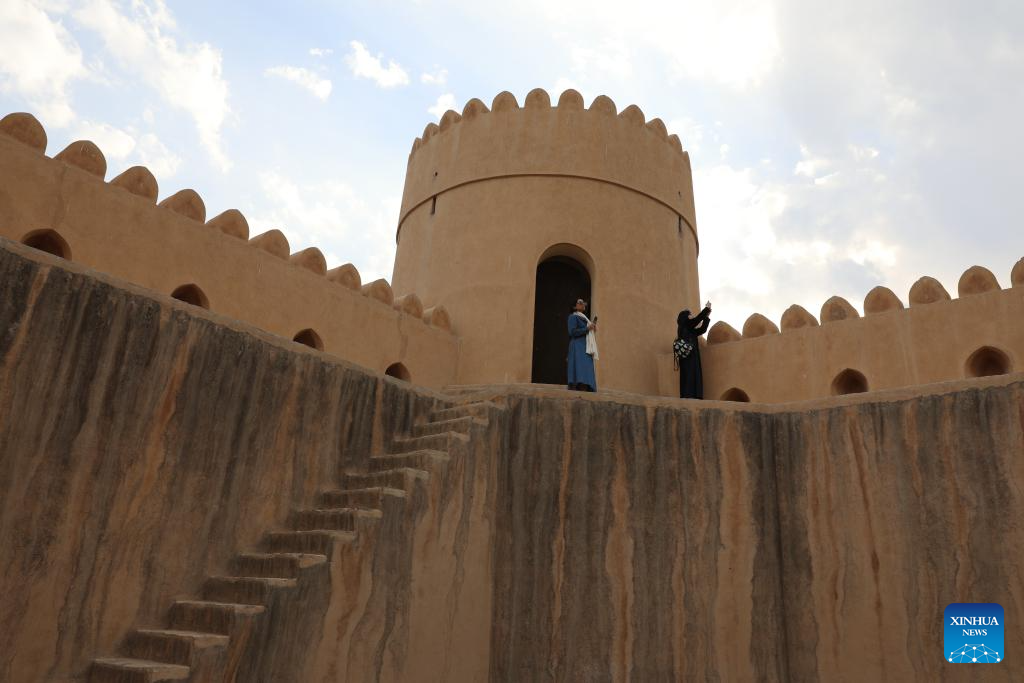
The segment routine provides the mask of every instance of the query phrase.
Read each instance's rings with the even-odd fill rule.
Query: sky
[[[666,3],[524,0],[514,3],[435,1],[165,2],[161,0],[0,0],[0,113],[31,111],[47,129],[50,156],[78,138],[97,142],[108,160],[108,180],[136,163],[151,168],[164,197],[188,186],[204,197],[208,218],[233,207],[246,214],[252,235],[275,227],[286,233],[293,251],[316,245],[332,267],[351,261],[366,281],[391,276],[400,199],[410,145],[428,123],[475,97],[487,102],[509,89],[521,103],[531,88],[544,87],[555,101],[564,88],[576,88],[587,102],[605,93],[622,109],[636,103],[649,118],[660,117],[689,152],[694,173],[702,298],[714,301],[714,316],[738,328],[755,311],[777,322],[788,305],[800,304],[817,317],[824,300],[839,294],[862,311],[863,297],[876,285],[890,286],[905,303],[911,283],[924,274],[938,278],[954,297],[959,276],[969,265],[984,265],[1008,288],[1010,267],[1024,254],[1024,223],[1019,212],[1024,144],[1024,6],[1019,0],[800,1],[682,0]]]

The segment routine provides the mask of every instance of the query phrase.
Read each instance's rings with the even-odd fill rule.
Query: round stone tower
[[[660,119],[647,120],[635,104],[618,113],[613,100],[599,95],[587,109],[579,92],[567,90],[553,107],[545,90],[531,90],[522,109],[512,94],[503,91],[488,108],[478,99],[469,100],[461,114],[448,110],[438,125],[429,124],[410,153],[399,223],[393,285],[396,296],[416,292],[424,301],[445,305],[462,343],[457,379],[460,384],[520,382],[564,383],[568,316],[577,297],[587,298],[598,319],[599,358],[597,372],[599,388],[657,394],[659,366],[667,363],[679,309],[698,307],[697,239],[691,171],[688,156]]]

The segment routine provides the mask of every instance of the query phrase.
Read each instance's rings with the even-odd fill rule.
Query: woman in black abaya
[[[680,398],[690,398],[703,399],[703,386],[698,337],[706,332],[709,324],[709,316],[711,311],[710,300],[696,317],[691,317],[690,309],[685,309],[678,314],[677,321],[677,338],[683,339],[692,345],[692,350],[686,357],[679,359]]]

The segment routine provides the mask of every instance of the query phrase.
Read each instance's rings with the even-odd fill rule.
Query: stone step
[[[492,401],[478,401],[432,410],[430,419],[433,421],[442,421],[453,418],[465,416],[474,416],[480,418],[487,418],[491,410],[500,409],[502,407]]]
[[[235,556],[231,566],[232,573],[243,576],[290,578],[298,578],[303,569],[326,563],[327,559],[326,555],[305,553],[246,553]]]
[[[471,415],[466,416],[454,417],[441,420],[434,420],[414,425],[412,431],[413,436],[423,436],[432,435],[448,431],[468,434],[474,426],[486,426],[488,421]]]
[[[371,471],[384,471],[399,468],[409,468],[428,471],[445,464],[450,460],[449,454],[442,451],[430,449],[422,449],[403,453],[374,456],[370,458],[369,466]]]
[[[125,643],[124,652],[129,657],[192,667],[197,663],[201,650],[212,648],[225,648],[228,643],[228,635],[184,630],[138,629],[129,635]]]
[[[219,576],[208,578],[203,587],[203,598],[212,601],[255,605],[267,604],[274,590],[287,590],[295,587],[297,583],[296,579],[257,577],[234,577]]]
[[[93,661],[90,668],[89,679],[90,683],[158,683],[163,681],[188,680],[190,673],[190,667],[153,661],[128,658],[101,658]]]
[[[270,532],[264,537],[263,546],[269,552],[304,553],[320,554],[331,557],[335,543],[351,543],[357,538],[357,534],[353,532],[339,531],[321,531],[286,531]]]
[[[365,509],[381,509],[387,499],[403,499],[407,496],[404,490],[382,487],[326,491],[322,493],[319,501],[321,506],[327,508],[349,507]]]
[[[339,508],[335,509],[311,509],[295,511],[291,514],[290,525],[295,529],[301,531],[327,530],[332,531],[357,531],[365,525],[377,522],[382,516],[382,511],[370,509],[348,508]]]
[[[364,473],[346,473],[342,475],[342,487],[347,488],[365,488],[382,487],[402,490],[407,492],[412,490],[418,481],[424,481],[429,479],[429,473],[423,470],[410,468],[395,468],[395,469]]]
[[[264,613],[266,608],[261,605],[254,605],[196,600],[179,600],[172,605],[169,616],[169,624],[172,629],[193,630],[226,635],[230,635],[235,625],[244,620],[258,617]]]
[[[445,431],[439,433],[422,436],[393,439],[391,450],[392,454],[405,453],[413,451],[426,449],[448,451],[452,444],[458,442],[468,443],[470,437],[466,434],[450,431]]]

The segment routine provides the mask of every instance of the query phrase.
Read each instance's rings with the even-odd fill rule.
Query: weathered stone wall
[[[916,397],[849,400],[847,405],[809,405],[804,409],[733,409],[719,402],[689,409],[670,402],[526,397],[511,400],[509,452],[500,464],[491,671],[494,680],[1017,680],[1024,676],[1024,662],[1011,654],[1023,649],[1024,577],[1024,383],[1019,381]],[[1006,609],[1007,659],[1000,664],[971,669],[943,662],[943,609],[950,602],[998,602]]]
[[[320,491],[338,487],[340,469],[366,471],[369,458],[438,402],[436,397],[168,299],[158,300],[8,242],[0,252],[0,553],[0,681],[81,681],[93,657],[112,653],[133,626],[162,626],[172,599],[197,595],[205,576],[223,574],[237,552],[255,549],[266,532],[281,528],[294,507],[310,506]],[[415,490],[402,509],[391,512],[332,563],[332,573],[280,606],[236,667],[241,681],[367,680],[373,670],[399,680],[409,666],[430,666],[466,643],[479,653],[447,665],[463,678],[487,667],[489,576],[486,569],[490,534],[476,529],[486,496],[473,494],[474,482],[489,480],[468,452],[455,454],[446,474]],[[481,618],[467,615],[466,603],[480,609]],[[439,605],[447,610],[447,620],[432,613]]]
[[[451,458],[350,544],[335,549],[328,567],[276,602],[244,650],[229,652],[236,681],[851,680],[1011,680],[1023,678],[1022,582],[1024,494],[1024,384],[1019,377],[778,407],[664,400],[501,387],[457,399],[502,404],[449,449]],[[162,625],[172,599],[195,595],[205,575],[222,573],[236,552],[256,548],[262,536],[338,482],[340,471],[361,471],[433,408],[455,400],[396,383],[253,330],[7,244],[0,257],[0,681],[79,681],[94,657],[112,653],[133,627]],[[999,665],[967,667],[942,662],[942,609],[955,601],[998,602],[1006,609],[1007,659]]]

